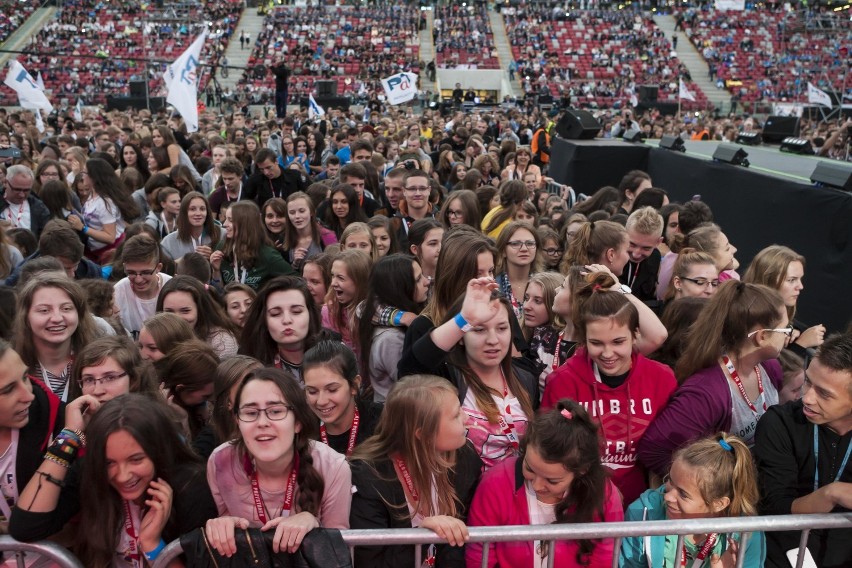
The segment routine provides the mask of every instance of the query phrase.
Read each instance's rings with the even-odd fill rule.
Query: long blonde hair
[[[435,442],[440,426],[443,410],[441,392],[456,398],[458,393],[455,387],[446,379],[430,375],[410,375],[397,382],[391,390],[386,400],[383,413],[373,436],[354,449],[351,461],[361,460],[375,469],[377,463],[397,454],[404,460],[410,470],[413,486],[420,496],[412,516],[420,514],[426,516],[439,515],[458,516],[461,504],[448,474],[453,471],[456,463],[455,452],[438,452],[435,448]],[[401,517],[408,517],[407,509],[404,504],[399,512]],[[434,479],[437,500],[433,502],[432,484]]]

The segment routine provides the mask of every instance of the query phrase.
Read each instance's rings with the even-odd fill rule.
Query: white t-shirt
[[[9,203],[7,207],[0,214],[0,218],[8,220],[14,228],[20,228],[31,229],[31,212],[29,204],[25,199],[22,204],[16,205]]]
[[[129,280],[126,276],[116,284],[114,288],[115,300],[121,310],[121,321],[124,327],[134,339],[138,338],[138,334],[145,320],[154,315],[157,301],[157,295],[150,299],[141,299],[134,294]],[[159,273],[159,281],[158,292],[172,277],[166,274]]]
[[[10,517],[12,508],[15,504],[18,498],[18,489],[15,477],[15,468],[19,435],[19,429],[16,428],[11,430],[11,440],[9,445],[5,452],[0,457],[0,490],[3,498],[0,502],[0,512],[2,510],[3,520],[8,521]]]
[[[541,525],[552,524],[556,519],[555,508],[557,504],[550,504],[544,503],[538,500],[535,492],[528,481],[524,482],[530,521],[530,525]],[[540,568],[546,565],[547,555],[542,556],[542,552],[550,553],[550,550],[542,550],[543,542],[538,540],[534,542],[535,553],[533,554],[534,568]]]
[[[85,224],[96,230],[101,231],[105,225],[114,223],[116,227],[115,239],[118,239],[124,232],[125,228],[125,224],[122,219],[120,211],[111,200],[98,196],[93,196],[83,204],[83,215]],[[89,237],[87,243],[90,250],[99,250],[109,245]]]

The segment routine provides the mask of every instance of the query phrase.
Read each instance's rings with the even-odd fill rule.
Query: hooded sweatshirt
[[[668,402],[677,385],[674,374],[668,366],[648,359],[634,351],[632,357],[631,368],[626,380],[618,387],[612,388],[597,380],[593,367],[593,363],[584,347],[578,347],[574,356],[548,377],[541,408],[546,410],[554,407],[560,399],[568,398],[576,401],[586,409],[593,420],[597,420],[600,426],[602,463],[611,469],[613,483],[622,493],[624,503],[631,503],[647,488],[645,468],[637,459],[637,445],[650,424]]]
[[[665,559],[666,539],[676,540],[675,536],[627,537],[623,539],[620,551],[619,568],[661,568],[672,566],[672,562]],[[665,486],[655,489],[646,491],[628,507],[625,516],[625,521],[648,521],[667,520],[666,507],[664,500]],[[766,554],[765,538],[762,532],[752,533],[746,545],[744,567],[763,567]],[[728,538],[741,542],[741,533],[720,533],[717,539],[716,544],[701,566],[709,568],[712,555],[717,554],[721,555],[728,547]]]

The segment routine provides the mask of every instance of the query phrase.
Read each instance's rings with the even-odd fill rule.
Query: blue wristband
[[[142,551],[146,558],[150,562],[154,562],[157,558],[162,552],[166,546],[165,541],[161,538],[159,543],[157,547],[153,551],[147,552]]]
[[[87,234],[89,229],[89,227],[85,225],[84,226],[82,229],[82,233],[84,234]]]
[[[465,319],[460,311],[453,319],[456,324],[462,332],[468,332],[472,327]]]
[[[398,309],[393,317],[393,325],[396,326],[400,326],[402,319],[403,316],[405,312]]]

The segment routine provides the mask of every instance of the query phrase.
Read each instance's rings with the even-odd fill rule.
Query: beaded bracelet
[[[59,465],[67,469],[69,469],[71,465],[68,461],[60,457],[57,457],[47,452],[44,457],[45,460],[50,461]]]

